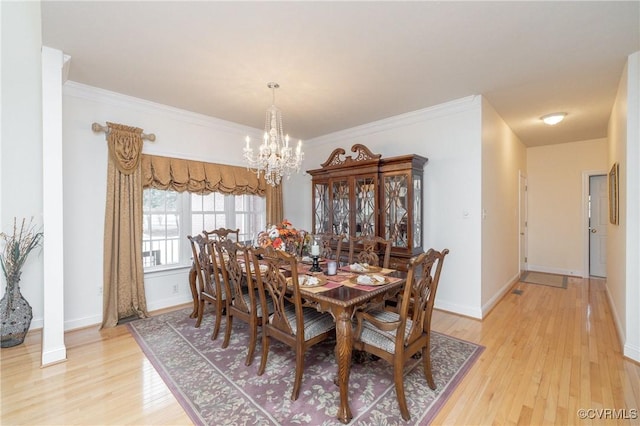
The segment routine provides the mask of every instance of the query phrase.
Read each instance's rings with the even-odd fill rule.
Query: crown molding
[[[201,114],[142,99],[79,83],[72,81],[67,81],[63,86],[63,94],[65,95],[88,100],[120,108],[126,108],[135,110],[139,112],[155,115],[165,115],[167,118],[205,127],[211,128],[233,134],[252,135],[262,135],[262,130],[232,122]]]
[[[481,108],[482,95],[473,95],[426,108],[394,116],[362,125],[321,136],[311,139],[306,142],[311,142],[317,145],[333,143],[346,139],[355,139],[372,134],[412,125],[418,123],[452,115],[459,113]]]

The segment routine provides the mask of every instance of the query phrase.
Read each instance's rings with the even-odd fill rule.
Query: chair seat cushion
[[[222,285],[221,288],[221,292],[220,299],[222,300],[226,300],[227,298],[226,286]],[[210,294],[205,289],[204,293],[209,295],[210,297],[217,298],[216,294]],[[215,280],[212,274],[211,276],[211,282],[213,283]],[[219,273],[219,278],[222,282],[223,278],[221,274],[220,275]],[[213,285],[213,288],[215,292],[215,285]]]
[[[319,312],[313,308],[303,307],[304,327],[304,337],[305,341],[309,340],[336,327],[333,318],[330,314]],[[294,305],[288,305],[285,310],[286,317],[294,333],[297,333],[297,329],[295,309]]]
[[[255,294],[256,306],[256,315],[258,318],[262,317],[262,306],[260,302],[258,293],[256,290]],[[250,296],[247,292],[242,295],[245,304],[248,308],[250,312],[252,308],[250,300]],[[272,313],[274,310],[273,300],[269,297],[267,297],[267,308],[269,313]]]
[[[383,331],[374,326],[371,322],[364,320],[361,334],[359,340],[364,343],[378,348],[392,354],[395,352],[395,340],[397,330],[389,331]],[[400,317],[397,313],[384,310],[375,310],[367,312],[367,313],[379,321],[384,322],[398,322]],[[405,327],[405,337],[409,332],[413,322],[408,318]]]

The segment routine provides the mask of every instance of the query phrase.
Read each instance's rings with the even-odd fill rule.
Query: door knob
[[[597,231],[597,230],[592,228],[590,231],[592,232],[590,233],[596,233]]]

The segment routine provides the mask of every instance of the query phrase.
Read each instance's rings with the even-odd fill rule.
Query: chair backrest
[[[234,237],[235,242],[239,242],[239,229],[234,229],[236,230],[225,228],[220,228],[212,231],[203,230],[202,233],[207,240],[216,240],[223,241],[231,238],[229,237]]]
[[[220,268],[222,273],[223,281],[226,287],[227,295],[231,295],[234,307],[244,312],[251,312],[250,308],[243,297],[238,297],[248,292],[250,299],[250,303],[255,306],[255,293],[253,290],[253,281],[250,277],[249,266],[245,259],[249,259],[247,247],[230,239],[226,239],[222,241],[212,241],[211,243],[215,248],[218,258],[218,263],[225,266]]]
[[[345,240],[345,234],[338,234],[326,233],[324,234],[318,234],[317,237],[319,237],[321,245],[320,250],[320,256],[324,258],[339,261],[341,256],[342,248],[343,241]]]
[[[428,251],[410,259],[408,268],[407,279],[402,296],[399,312],[402,323],[398,330],[396,346],[404,344],[406,346],[430,331],[432,313],[441,272],[445,256],[450,252],[447,248],[440,252],[430,248]],[[406,330],[405,326],[408,316],[412,321],[411,329]],[[403,339],[399,338],[404,334]]]
[[[290,336],[298,336],[295,330],[304,330],[304,324],[301,297],[299,289],[297,266],[297,261],[295,257],[281,250],[277,250],[270,246],[262,248],[250,249],[255,280],[256,280],[263,312],[267,312],[267,296],[273,301],[273,313],[272,318],[268,325]],[[290,304],[294,304],[296,313],[295,324],[290,323],[286,313]],[[260,271],[260,264],[266,265],[266,270]]]
[[[208,246],[208,242],[203,235],[197,235],[193,237],[189,235],[188,237],[192,250],[194,265],[199,286],[199,293],[204,292],[211,295],[215,295],[219,285],[219,272],[216,259],[211,256],[212,251]],[[212,276],[214,280],[212,283]]]
[[[358,237],[349,237],[349,263],[367,263],[371,265],[380,266],[387,268],[389,267],[391,250],[391,241],[378,236],[362,236]],[[379,253],[381,249],[384,249],[384,255],[381,263],[380,260]]]

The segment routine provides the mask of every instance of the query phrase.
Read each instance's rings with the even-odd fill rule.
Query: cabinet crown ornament
[[[373,160],[378,160],[381,158],[381,154],[374,154],[365,146],[361,144],[354,144],[350,150],[356,154],[352,156],[345,156],[346,153],[344,149],[340,148],[335,149],[330,155],[326,162],[321,164],[322,167],[343,166],[352,163]]]

